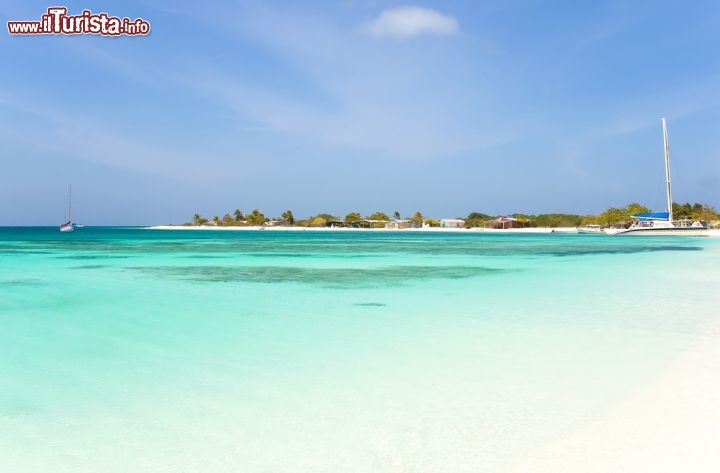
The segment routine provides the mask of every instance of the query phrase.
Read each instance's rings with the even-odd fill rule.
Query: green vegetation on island
[[[499,216],[478,212],[472,212],[464,218],[447,219],[426,217],[419,211],[403,218],[399,211],[393,211],[392,218],[380,210],[366,216],[357,211],[349,212],[343,217],[328,213],[322,213],[302,219],[296,219],[291,210],[287,210],[276,218],[268,218],[257,208],[246,214],[239,209],[220,217],[216,215],[208,219],[197,212],[193,215],[192,222],[184,225],[202,226],[207,225],[226,227],[243,226],[347,227],[370,228],[410,228],[451,226],[469,228],[487,227],[492,228],[507,228],[548,227],[576,227],[593,224],[605,227],[624,227],[630,225],[634,214],[651,212],[650,208],[638,203],[631,203],[621,208],[611,207],[596,215],[583,215],[559,213],[552,213],[533,215],[515,213]],[[720,216],[713,206],[697,203],[673,203],[673,215],[675,220],[692,220],[707,223],[720,220]]]

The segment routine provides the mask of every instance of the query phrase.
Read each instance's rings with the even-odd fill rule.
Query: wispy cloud
[[[613,104],[612,112],[606,112],[606,123],[589,131],[588,136],[609,137],[615,137],[628,135],[659,126],[660,117],[666,116],[669,120],[675,121],[689,117],[708,110],[716,109],[720,96],[717,89],[720,82],[720,75],[712,75],[702,80],[684,83],[682,88],[674,87],[668,87],[661,90],[628,99],[623,103]]]
[[[589,136],[597,136],[602,138],[623,136],[633,134],[647,129],[653,126],[657,126],[658,118],[647,113],[642,116],[636,116],[630,117],[624,116],[620,116],[611,122],[594,129],[590,129]]]
[[[108,166],[127,169],[150,175],[169,176],[180,181],[191,182],[195,177],[195,164],[201,157],[190,153],[173,150],[167,150],[165,146],[154,146],[118,132],[112,126],[102,122],[97,116],[89,119],[53,108],[47,103],[41,104],[29,98],[27,93],[22,100],[13,97],[23,96],[17,90],[10,94],[0,90],[0,112],[7,109],[34,117],[35,124],[30,129],[14,125],[4,137],[5,141],[30,149],[56,156],[68,156]]]
[[[255,81],[249,75],[210,63],[164,77],[174,77],[183,84],[183,90],[198,94],[231,111],[245,124],[318,148],[320,153],[372,156],[381,159],[417,160],[432,161],[493,147],[517,139],[518,124],[484,113],[490,96],[497,91],[461,59],[470,53],[467,44],[445,42],[420,55],[411,43],[399,43],[386,47],[359,35],[350,29],[339,27],[325,17],[291,10],[279,11],[257,8],[243,12],[242,20],[226,27],[227,34],[235,41],[262,44],[272,52],[274,58],[291,76],[298,77],[310,94],[298,94],[296,84],[276,80],[272,85]],[[475,86],[474,90],[458,93],[468,82]]]
[[[416,6],[403,6],[382,11],[378,17],[365,25],[366,32],[374,37],[381,38],[385,37],[408,38],[424,34],[435,35],[451,35],[460,31],[456,18],[433,9]]]

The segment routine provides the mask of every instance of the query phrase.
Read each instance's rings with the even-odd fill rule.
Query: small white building
[[[418,228],[418,224],[408,219],[404,219],[402,220],[394,220],[390,222],[385,223],[385,229],[401,229],[414,228]]]
[[[444,228],[463,228],[465,224],[465,220],[456,218],[442,218],[444,219],[440,219],[440,226]]]

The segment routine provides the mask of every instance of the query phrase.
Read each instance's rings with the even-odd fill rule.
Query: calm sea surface
[[[695,344],[720,337],[720,239],[672,237],[612,237],[601,235],[529,235],[384,232],[162,231],[127,228],[85,228],[63,235],[54,228],[0,228],[0,472],[96,473],[101,472],[500,472],[530,449],[550,441],[641,389]]]

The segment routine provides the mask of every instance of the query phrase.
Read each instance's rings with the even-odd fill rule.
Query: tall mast
[[[69,185],[68,200],[68,221],[70,222],[72,221],[71,212],[71,184]]]
[[[666,119],[662,118],[662,122],[664,141],[665,165],[667,196],[668,222],[673,222],[672,198],[671,189],[670,166],[669,146]]]

